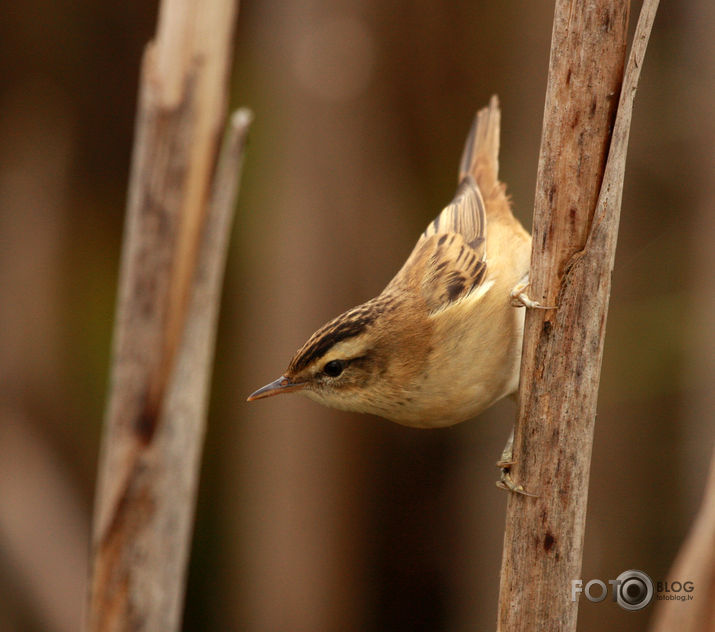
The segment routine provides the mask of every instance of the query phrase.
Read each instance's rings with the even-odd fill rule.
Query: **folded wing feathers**
[[[422,234],[405,266],[393,282],[415,274],[420,277],[423,296],[432,311],[437,310],[465,296],[484,283],[486,276],[486,249],[487,225],[485,206],[482,190],[489,194],[497,184],[500,117],[500,112],[497,97],[493,95],[488,106],[477,113],[465,144],[460,164],[460,179],[458,189],[452,202],[430,223]]]
[[[467,176],[462,181],[452,202],[431,222],[423,233],[420,239],[424,240],[435,234],[455,232],[461,234],[470,246],[476,247],[486,238],[486,219],[484,203],[480,192],[471,176]]]

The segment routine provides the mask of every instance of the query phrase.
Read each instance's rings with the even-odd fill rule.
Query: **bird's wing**
[[[460,234],[471,248],[478,250],[484,244],[486,237],[486,216],[483,198],[472,176],[466,176],[462,180],[452,201],[427,227],[418,240],[418,244],[434,235],[449,233],[455,233]]]
[[[484,281],[486,274],[486,218],[484,204],[481,194],[473,179],[468,175],[462,181],[453,200],[428,226],[421,236],[406,263],[391,284],[404,284],[409,288],[419,287],[423,298],[430,311],[435,311],[467,295]]]
[[[465,296],[484,283],[487,269],[486,256],[487,216],[484,199],[490,200],[490,214],[503,213],[511,214],[504,193],[504,186],[498,182],[498,164],[500,121],[500,111],[497,97],[493,95],[488,106],[477,112],[463,150],[459,172],[459,186],[453,200],[428,226],[421,236],[407,261],[390,285],[402,285],[404,289],[418,287],[431,312],[438,310]]]

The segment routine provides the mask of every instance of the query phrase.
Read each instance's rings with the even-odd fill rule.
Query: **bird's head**
[[[296,353],[282,376],[251,394],[248,402],[284,393],[297,391],[322,404],[344,410],[370,413],[392,418],[390,411],[400,400],[404,384],[404,359],[409,357],[413,360],[410,364],[415,368],[420,353],[411,355],[398,347],[414,344],[415,340],[405,340],[405,327],[390,326],[400,313],[397,303],[383,297],[379,297],[348,311],[319,328]]]

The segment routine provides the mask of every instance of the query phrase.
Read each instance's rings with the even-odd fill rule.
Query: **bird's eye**
[[[323,373],[330,377],[336,377],[341,374],[345,367],[345,362],[340,360],[333,360],[327,363],[323,368]]]

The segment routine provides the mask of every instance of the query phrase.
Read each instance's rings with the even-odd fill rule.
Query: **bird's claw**
[[[497,467],[501,468],[500,480],[495,483],[497,487],[503,490],[530,497],[538,497],[538,495],[526,491],[521,484],[516,483],[511,476],[510,471],[514,461],[507,461],[501,460],[497,462]]]
[[[551,310],[558,308],[555,306],[546,306],[530,298],[525,292],[527,285],[523,284],[519,284],[510,292],[511,301],[511,305],[515,307],[524,307],[534,309]]]
[[[510,291],[511,305],[515,307],[524,307],[534,309],[552,310],[558,308],[555,306],[546,306],[530,298],[526,291],[529,284],[528,274]]]

